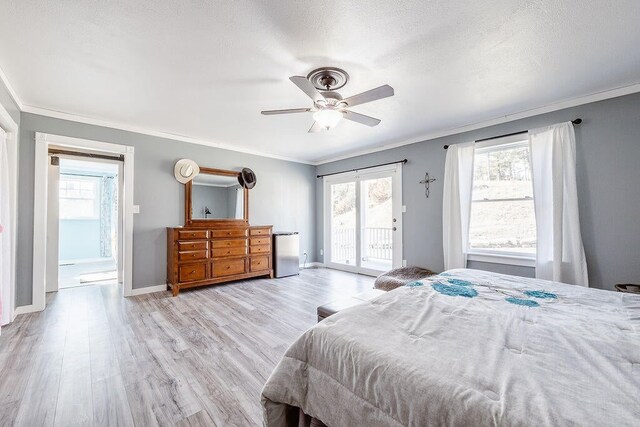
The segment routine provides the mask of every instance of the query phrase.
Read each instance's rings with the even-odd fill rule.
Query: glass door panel
[[[357,198],[355,181],[330,185],[330,225],[331,257],[330,261],[333,263],[351,266],[357,266],[356,241],[356,217],[357,209],[356,202]]]
[[[378,271],[387,271],[392,269],[393,257],[393,230],[394,224],[393,211],[392,176],[382,177],[383,178],[368,179],[360,181],[360,189],[361,199],[360,208],[361,214],[360,218],[361,230],[361,267],[367,269]]]
[[[402,266],[402,171],[400,165],[392,167],[387,166],[364,172],[354,171],[324,178],[324,264],[331,268],[370,275],[375,275]]]

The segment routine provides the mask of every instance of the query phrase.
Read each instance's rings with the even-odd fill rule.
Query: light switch
[[[139,214],[140,212],[140,206],[138,205],[133,205],[133,213],[135,214]]]
[[[406,205],[402,205],[402,212],[405,213],[407,212],[407,208]]]

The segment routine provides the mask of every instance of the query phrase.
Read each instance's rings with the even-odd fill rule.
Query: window
[[[536,228],[528,140],[514,141],[512,136],[511,140],[493,140],[482,146],[477,146],[475,151],[473,184],[469,236],[469,253],[533,258],[536,252]]]
[[[100,210],[99,201],[100,201],[99,178],[95,177],[64,175],[60,175],[59,186],[59,213],[60,219],[98,219]]]

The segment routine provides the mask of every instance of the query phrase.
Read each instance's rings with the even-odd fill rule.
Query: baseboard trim
[[[15,307],[13,315],[14,320],[17,315],[25,314],[40,311],[32,303],[31,305],[27,305]]]
[[[167,286],[168,285],[165,284],[161,285],[151,286],[140,288],[136,288],[131,290],[131,296],[136,296],[145,294],[158,292],[165,291],[167,290]]]
[[[309,262],[309,263],[303,264],[301,264],[299,265],[300,269],[318,268],[322,268],[325,267],[323,263],[317,262]]]

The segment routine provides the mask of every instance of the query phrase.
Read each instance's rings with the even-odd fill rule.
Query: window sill
[[[472,252],[467,252],[467,260],[472,261],[519,266],[530,267],[535,267],[535,257],[492,253]]]

